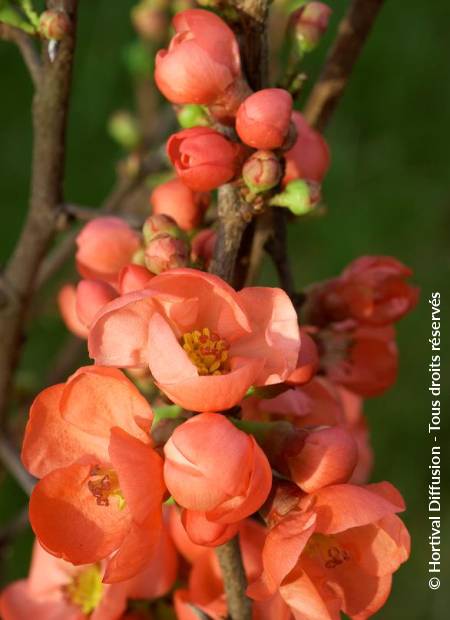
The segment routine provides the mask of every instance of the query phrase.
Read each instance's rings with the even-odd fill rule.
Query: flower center
[[[72,582],[65,587],[65,591],[71,603],[79,607],[84,614],[90,614],[97,607],[101,600],[103,592],[103,587],[101,573],[100,569],[98,565],[93,565],[86,568],[73,578]]]
[[[109,506],[110,498],[112,496],[117,498],[119,509],[123,509],[125,502],[123,495],[121,491],[117,474],[113,469],[103,468],[98,465],[91,467],[90,478],[88,482],[88,487],[90,491],[95,498],[98,505],[101,506]]]
[[[188,355],[190,359],[196,366],[200,375],[219,375],[229,372],[228,364],[229,346],[225,340],[205,327],[201,330],[196,330],[186,333],[182,337],[182,344],[183,348]]]
[[[313,534],[307,544],[305,548],[304,552],[312,558],[317,560],[324,564],[325,567],[329,569],[336,568],[337,566],[350,559],[350,555],[346,549],[345,550],[334,535]]]

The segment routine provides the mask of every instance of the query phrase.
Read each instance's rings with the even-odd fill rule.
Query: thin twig
[[[43,60],[42,77],[38,84],[33,104],[33,127],[34,137],[30,202],[27,216],[19,239],[2,275],[1,287],[4,295],[4,304],[0,311],[0,340],[3,350],[0,359],[0,417],[3,425],[12,376],[18,361],[24,337],[24,322],[34,291],[38,268],[56,231],[58,205],[63,203],[63,181],[65,157],[65,142],[75,41],[77,0],[60,0],[58,8],[64,10],[72,23],[72,29],[59,44],[54,58],[50,58],[47,48],[43,50]],[[48,7],[52,8],[55,0],[49,0]]]
[[[103,211],[97,208],[87,207],[77,204],[69,203],[61,206],[61,212],[74,220],[81,222],[88,222],[99,217],[100,216],[105,215]],[[136,214],[130,213],[120,213],[116,216],[123,220],[133,228],[139,229],[143,226],[145,219]]]
[[[19,456],[15,449],[6,437],[0,434],[0,460],[8,471],[18,483],[27,495],[30,495],[34,487],[36,480],[27,472],[23,466]]]
[[[227,600],[229,617],[233,620],[250,620],[252,613],[251,606],[251,602],[245,594],[246,586],[246,577],[241,558],[241,551],[238,536],[230,541],[216,548],[216,553],[221,569],[224,582],[224,587]]]
[[[385,0],[352,0],[348,10],[346,14],[339,24],[337,37],[327,57],[322,71],[311,92],[304,109],[304,114],[309,123],[320,131],[324,130],[345,89],[354,66],[361,52],[378,14]]]
[[[42,65],[38,54],[33,42],[33,38],[23,31],[8,24],[2,23],[0,21],[0,39],[13,42],[17,45],[22,55],[24,61],[28,69],[34,85],[37,86],[41,78],[41,73]]]

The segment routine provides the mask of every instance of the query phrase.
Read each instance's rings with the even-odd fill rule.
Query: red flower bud
[[[330,154],[328,146],[322,135],[310,127],[302,115],[298,112],[294,111],[292,115],[292,119],[295,124],[297,131],[297,139],[293,147],[285,153],[286,165],[285,176],[283,181],[284,185],[295,179],[304,179],[321,183],[329,167],[330,161]]]
[[[189,188],[180,179],[176,178],[164,183],[155,188],[150,199],[153,214],[163,214],[168,215],[174,219],[181,229],[188,231],[198,227],[201,222],[203,215],[209,205],[209,195],[201,192],[195,192]]]
[[[161,233],[152,239],[145,250],[145,264],[150,271],[155,274],[159,274],[170,269],[178,268],[187,266],[188,262],[188,250],[185,242],[180,239],[177,239],[166,233]]]
[[[282,172],[280,163],[273,151],[259,150],[253,154],[244,164],[242,171],[242,175],[245,182],[249,189],[254,193],[264,192],[276,186],[280,181]]]
[[[292,98],[287,90],[273,88],[259,91],[248,97],[239,107],[236,118],[236,130],[242,141],[253,148],[262,149],[272,149],[281,147],[288,134],[292,110]]]
[[[308,2],[294,13],[292,17],[295,25],[295,35],[301,51],[306,52],[310,51],[316,47],[327,28],[329,19],[333,9],[321,2]]]
[[[168,50],[160,50],[156,57],[155,81],[158,87],[167,99],[174,103],[190,103],[211,104],[223,95],[225,91],[231,87],[236,79],[240,77],[241,70],[238,44],[232,31],[223,20],[211,12],[199,9],[190,9],[176,15],[172,22],[176,32],[171,42]]]
[[[71,23],[69,18],[63,10],[49,10],[42,13],[39,20],[39,32],[44,38],[52,40],[62,40],[71,30]]]
[[[179,176],[188,187],[195,191],[206,191],[214,189],[231,180],[237,173],[241,153],[241,149],[238,145],[227,140],[223,135],[212,129],[204,127],[198,127],[184,130],[171,136],[167,144],[168,155]]]
[[[170,215],[162,213],[156,213],[148,217],[143,226],[143,234],[145,242],[148,243],[156,236],[162,233],[167,234],[173,237],[179,237],[181,232],[178,227],[176,222]]]

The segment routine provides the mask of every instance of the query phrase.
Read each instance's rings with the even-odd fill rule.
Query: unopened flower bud
[[[149,244],[154,237],[161,234],[166,234],[176,238],[181,236],[181,232],[173,218],[168,215],[162,214],[154,214],[148,217],[143,227],[143,234],[145,243]]]
[[[134,149],[138,145],[140,138],[138,124],[134,116],[128,112],[123,110],[119,110],[110,117],[108,124],[108,128],[110,136],[125,149],[130,150]]]
[[[236,117],[236,131],[243,142],[251,147],[259,149],[273,149],[281,147],[287,136],[290,125],[293,101],[289,91],[275,88],[261,90],[247,97],[238,109]]]
[[[182,239],[177,239],[166,233],[161,233],[153,238],[146,247],[145,254],[145,263],[147,267],[152,273],[159,274],[170,269],[178,268],[187,266],[188,262],[188,250],[187,245]]]
[[[42,13],[39,20],[39,31],[42,37],[51,40],[61,40],[71,31],[71,23],[69,18],[65,12],[61,10],[49,10]]]
[[[280,182],[282,173],[280,162],[276,156],[272,151],[260,150],[251,155],[244,164],[242,171],[243,179],[250,190],[255,194],[266,191],[274,187]]]
[[[178,177],[167,181],[157,186],[153,191],[150,198],[150,202],[153,214],[163,214],[171,217],[180,228],[185,231],[189,231],[195,228],[200,224],[204,214],[208,207],[210,198],[209,193],[200,192],[196,192],[187,187]],[[173,236],[181,236],[177,234]]]
[[[312,1],[305,4],[294,13],[292,18],[294,22],[295,36],[301,53],[309,52],[316,47],[327,28],[332,9],[324,3]]]
[[[217,239],[217,235],[216,231],[210,228],[201,230],[192,240],[191,245],[191,260],[195,263],[201,262],[207,269],[209,265],[213,255]]]

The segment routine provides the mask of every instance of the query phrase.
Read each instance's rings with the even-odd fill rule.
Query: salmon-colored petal
[[[35,597],[53,596],[60,591],[60,588],[68,584],[79,569],[68,562],[49,553],[35,540],[33,547],[32,556],[28,580],[29,593]]]
[[[253,601],[253,620],[293,620],[293,616],[289,607],[277,592],[274,596],[267,600],[263,601]]]
[[[98,314],[90,329],[88,342],[89,354],[97,364],[120,367],[147,367],[148,323],[154,310],[154,305],[152,299],[156,293],[147,287],[146,289],[124,295],[107,304]]]
[[[193,511],[189,510],[184,510],[182,516],[182,522],[188,536],[192,542],[198,545],[209,547],[215,547],[221,545],[230,540],[235,536],[239,529],[239,523],[225,524],[209,520],[204,512]]]
[[[250,438],[244,433],[236,428],[226,417],[211,413],[204,413],[193,417],[176,429],[164,447],[165,458],[164,471],[165,481],[170,492],[178,503],[188,509],[200,511],[210,510],[225,500],[245,493],[252,465],[252,446]],[[227,462],[227,468],[223,467],[223,462]]]
[[[238,293],[239,298],[247,312],[251,323],[251,333],[234,344],[230,350],[230,354],[246,357],[256,357],[265,359],[265,365],[257,380],[257,385],[271,384],[281,382],[296,368],[300,345],[300,336],[297,314],[290,299],[282,289],[263,287],[246,287]]]
[[[280,594],[291,610],[296,620],[340,620],[341,616],[339,612],[341,601],[325,583],[321,583],[310,578],[304,570],[299,565],[280,588]]]
[[[67,284],[62,287],[58,294],[58,307],[66,327],[74,334],[80,338],[87,339],[89,331],[86,325],[79,318],[76,307],[76,300],[77,298],[75,285]]]
[[[237,496],[223,502],[216,508],[207,514],[208,518],[219,521],[222,523],[234,523],[243,519],[249,516],[258,510],[266,500],[270,492],[272,485],[272,473],[270,465],[265,454],[258,445],[253,437],[248,437],[252,446],[252,457],[251,476],[247,487],[243,496]]]
[[[87,484],[90,476],[91,465],[74,464],[67,467],[54,470],[41,480],[35,487],[30,499],[29,515],[31,525],[41,545],[51,553],[75,564],[86,564],[96,562],[106,557],[119,546],[130,526],[130,515],[127,509],[120,510],[118,503],[112,498],[108,506],[98,505]]]
[[[63,383],[45,389],[37,396],[30,409],[30,416],[26,427],[22,450],[22,460],[27,470],[35,476],[40,478],[57,468],[64,467],[85,456],[95,456],[103,461],[107,455],[107,442],[99,437],[94,437],[69,424],[62,418],[59,407],[64,388]]]
[[[227,340],[231,342],[251,331],[249,319],[236,291],[219,277],[194,269],[183,268],[179,269],[173,269],[163,273],[154,278],[151,283],[151,288],[160,292],[183,296],[189,298],[198,298],[199,302],[198,316],[196,318],[196,325],[192,325],[191,329],[207,327]]]
[[[162,519],[161,514],[157,515],[152,514],[144,523],[140,524],[133,521],[125,537],[116,554],[108,561],[103,579],[104,583],[115,583],[130,579],[136,575],[144,569],[152,559],[157,549],[162,526]]]
[[[365,620],[377,612],[385,603],[391,591],[392,576],[388,575],[381,577],[377,577],[366,574],[350,562],[348,567],[342,568],[338,566],[332,573],[334,580],[328,580],[330,586],[342,600],[342,610],[354,620]]]
[[[403,498],[399,491],[390,483],[385,481],[381,481],[383,482],[369,484],[364,487],[371,492],[376,494],[380,496],[398,507],[397,512],[401,512],[405,510],[406,506]]]
[[[84,620],[85,616],[80,609],[67,602],[63,595],[49,599],[43,598],[38,598],[29,591],[27,580],[21,580],[13,583],[6,588],[0,595],[0,615],[3,620],[25,620],[29,619],[38,620]]]
[[[193,543],[189,537],[182,523],[180,511],[177,506],[170,506],[169,515],[169,528],[172,539],[178,551],[186,561],[192,564],[196,561],[198,557],[206,551],[205,547]]]
[[[78,316],[84,325],[89,327],[98,311],[105,305],[117,297],[117,291],[109,284],[105,282],[96,280],[81,280],[77,286],[76,297],[76,309]]]
[[[274,594],[280,586],[284,579],[295,567],[304,548],[315,529],[315,514],[308,512],[292,511],[273,528],[267,534],[262,556],[263,560],[263,572],[247,589],[247,593],[252,599],[263,600],[268,598]]]
[[[121,583],[119,584],[109,585],[103,584],[103,590],[102,597],[98,605],[89,616],[89,620],[118,620],[126,610],[127,606],[127,593],[125,583]],[[83,619],[85,619],[86,615],[83,615]]]
[[[148,361],[150,369],[155,379],[162,384],[167,384],[176,383],[194,378],[198,376],[198,371],[195,365],[191,361],[188,356],[179,343],[173,331],[164,318],[156,311],[149,320],[148,329]]]
[[[160,519],[162,502],[166,489],[163,477],[163,460],[151,446],[130,435],[120,428],[114,426],[111,430],[111,436],[109,446],[110,461],[118,476],[120,487],[125,500],[129,507],[134,521],[141,523],[147,520],[150,515],[155,515]]]
[[[156,545],[150,561],[143,570],[130,580],[125,583],[128,598],[135,599],[154,599],[165,595],[172,587],[177,576],[178,564],[178,558],[176,549],[166,526],[161,531]]]
[[[343,484],[326,487],[311,495],[307,496],[300,501],[300,506],[304,509],[313,509],[317,516],[317,531],[324,534],[331,534],[338,533],[353,527],[359,527],[373,523],[388,515],[401,511],[400,507],[366,488],[348,484]]]
[[[410,537],[408,531],[402,521],[395,515],[388,515],[375,524],[347,530],[339,534],[339,541],[345,549],[348,549],[353,561],[368,574],[379,577],[395,572],[403,562],[408,559],[410,551]]]
[[[109,439],[111,427],[118,426],[132,435],[145,439],[145,434],[136,423],[135,417],[152,419],[152,412],[150,406],[131,381],[126,378],[120,371],[96,366],[82,368],[66,383],[61,399],[60,407],[62,418],[92,436]]]
[[[249,388],[254,384],[262,366],[262,360],[256,359],[236,359],[234,367],[227,374],[204,376],[197,376],[175,383],[169,383],[157,382],[158,387],[175,403],[191,411],[221,411],[229,408],[239,403],[245,395]]]
[[[189,589],[192,602],[211,617],[219,619],[227,616],[227,606],[225,597],[222,577],[218,561],[214,550],[209,548],[208,552],[199,557],[199,558],[192,567],[189,579]]]

